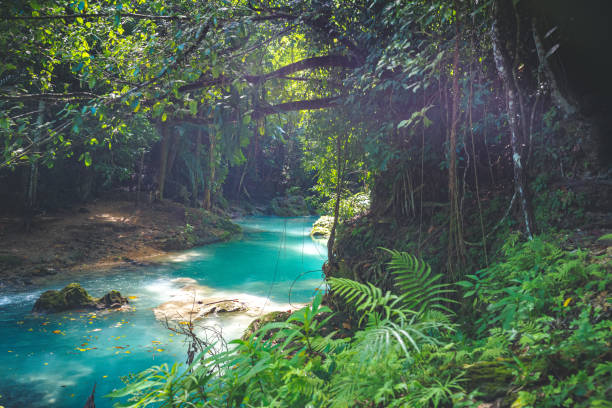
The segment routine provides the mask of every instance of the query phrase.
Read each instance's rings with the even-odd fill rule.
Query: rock
[[[198,284],[196,280],[189,278],[176,278],[171,281],[179,287],[171,293],[172,300],[165,302],[154,309],[155,317],[159,320],[170,320],[193,321],[213,314],[242,312],[257,313],[260,309],[250,306],[244,302],[237,299],[227,299],[219,297],[213,297],[214,292],[211,288],[204,286]]]
[[[508,364],[510,360],[506,359],[495,361],[482,361],[472,364],[464,366],[466,379],[466,389],[470,391],[477,389],[483,394],[482,399],[486,401],[492,401],[498,398],[506,399],[512,383],[515,378],[509,365]],[[508,401],[504,401],[504,406],[509,406]]]
[[[180,299],[168,301],[160,305],[154,309],[155,317],[159,320],[177,320],[194,321],[213,314],[225,313],[246,312],[250,310],[247,304],[236,299],[202,298],[194,298],[190,299],[180,298]]]
[[[63,296],[66,302],[67,309],[88,308],[95,308],[95,300],[89,295],[85,289],[81,287],[79,283],[71,283],[62,289],[60,292]]]
[[[290,316],[292,312],[286,311],[276,311],[265,314],[261,317],[256,319],[251,322],[245,331],[242,337],[243,341],[248,338],[267,323],[276,322],[285,322]]]
[[[49,290],[43,293],[36,302],[32,310],[33,313],[54,313],[77,309],[92,309],[96,310],[120,308],[124,305],[128,304],[128,300],[121,296],[120,292],[113,290],[99,299],[92,298],[82,286],[77,283],[72,283],[64,287],[61,291]]]
[[[104,308],[119,308],[128,303],[127,299],[121,296],[120,292],[116,291],[117,290],[113,290],[100,298],[98,304],[104,305]]]
[[[54,290],[48,290],[42,294],[36,302],[31,312],[40,313],[50,313],[62,311],[67,309],[67,304],[65,299],[62,293],[58,291]]]
[[[329,237],[331,233],[331,229],[333,225],[333,217],[329,216],[321,216],[313,225],[310,235],[314,237]]]
[[[278,216],[285,217],[291,217],[309,215],[310,213],[306,202],[303,196],[295,195],[293,196],[281,197],[277,197],[272,200],[270,204],[273,213]]]
[[[201,312],[205,316],[214,313],[223,313],[240,312],[244,312],[248,310],[248,308],[246,304],[237,300],[225,300],[221,301],[211,302],[207,304],[202,303],[203,307],[202,306]]]
[[[185,208],[185,218],[186,224],[184,228],[175,232],[173,235],[160,238],[157,243],[158,248],[168,251],[182,250],[218,242],[226,241],[240,235],[242,231],[241,227],[233,223],[228,219],[202,209]]]

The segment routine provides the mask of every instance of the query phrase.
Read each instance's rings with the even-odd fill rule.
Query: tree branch
[[[252,119],[258,119],[270,115],[278,113],[294,111],[313,110],[330,108],[338,105],[339,96],[332,97],[308,100],[301,100],[265,106],[256,107],[252,114]],[[209,125],[213,123],[212,119],[187,116],[188,117],[181,118],[180,121],[196,125]],[[233,122],[238,122],[241,118],[236,115],[230,120]]]
[[[92,93],[86,92],[74,92],[70,93],[49,93],[27,94],[18,94],[14,95],[0,94],[0,100],[11,100],[15,101],[32,100],[60,100],[64,101],[69,100],[87,100],[100,97],[101,96]]]
[[[307,69],[330,67],[355,68],[360,64],[354,59],[350,57],[342,55],[328,55],[308,58],[295,63],[289,64],[269,73],[260,75],[244,75],[243,78],[251,83],[261,83],[273,78],[283,78],[290,74]],[[222,75],[217,78],[213,78],[209,77],[203,78],[195,82],[180,87],[178,92],[185,92],[197,89],[204,88],[224,83],[228,78]]]
[[[267,81],[269,79],[284,76],[307,69],[328,67],[357,68],[357,62],[352,58],[342,55],[325,55],[327,56],[312,57],[287,65],[269,73],[261,75],[245,75],[244,78],[251,83],[259,83]]]
[[[7,21],[16,20],[44,20],[67,19],[74,19],[78,18],[87,19],[91,19],[103,17],[109,17],[113,16],[128,17],[139,19],[169,20],[191,20],[191,17],[179,15],[164,16],[162,15],[148,15],[136,13],[123,13],[109,12],[107,13],[75,14],[59,15],[28,16],[15,16],[3,17],[2,19]]]
[[[331,97],[308,100],[302,100],[283,103],[275,105],[263,106],[255,108],[253,115],[253,118],[258,118],[282,112],[296,111],[311,110],[315,110],[333,107],[338,105],[339,96]]]

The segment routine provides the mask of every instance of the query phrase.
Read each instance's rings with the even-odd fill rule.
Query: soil
[[[98,269],[103,270],[129,265],[140,265],[155,262],[170,254],[165,248],[168,241],[177,236],[186,228],[185,207],[176,203],[164,201],[138,207],[131,201],[109,200],[95,201],[78,207],[37,216],[33,219],[29,233],[25,231],[23,220],[19,217],[0,217],[0,288],[40,284],[57,275],[77,274],[81,271]],[[209,242],[219,241],[212,236]]]

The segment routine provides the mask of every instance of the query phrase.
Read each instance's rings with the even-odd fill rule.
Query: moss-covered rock
[[[242,339],[246,339],[266,324],[274,322],[285,322],[290,316],[292,312],[284,311],[275,311],[266,314],[261,317],[256,319],[251,322],[243,334]]]
[[[204,209],[185,208],[185,227],[171,236],[162,240],[159,244],[161,249],[171,251],[189,249],[196,246],[200,246],[229,240],[241,234],[242,230],[240,226],[230,221],[228,218],[220,216]]]
[[[291,196],[281,197],[277,197],[272,200],[270,204],[271,209],[273,213],[278,216],[285,217],[291,217],[309,215],[310,213],[307,203],[303,196],[297,195],[293,195]]]
[[[91,308],[95,307],[95,299],[89,295],[85,289],[81,287],[81,285],[77,283],[70,283],[59,292],[64,297],[67,309],[86,308]]]
[[[321,216],[313,225],[310,235],[314,237],[330,237],[331,231],[333,224],[333,217],[329,216]]]
[[[482,361],[472,364],[464,366],[466,377],[466,390],[471,391],[477,389],[483,394],[482,399],[488,401],[492,401],[499,398],[506,397],[508,392],[511,388],[514,377],[512,370],[508,365],[508,360],[501,360],[497,361]]]
[[[115,290],[111,290],[111,291],[99,299],[98,303],[103,305],[107,308],[115,308],[120,307],[128,303],[128,300],[124,297],[121,296],[120,292]]]
[[[51,313],[56,312],[63,311],[67,309],[66,301],[63,295],[60,291],[53,290],[49,290],[41,294],[41,295],[36,302],[31,312],[40,313]]]
[[[96,310],[114,308],[120,307],[128,303],[127,299],[121,296],[120,292],[113,290],[97,300],[89,295],[86,290],[77,283],[71,283],[59,291],[55,290],[49,290],[43,293],[35,303],[32,312],[35,313],[54,313],[77,309],[94,309]]]

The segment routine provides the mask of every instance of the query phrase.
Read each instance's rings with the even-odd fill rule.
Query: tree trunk
[[[158,182],[159,200],[163,200],[164,196],[164,190],[166,178],[167,164],[168,160],[169,140],[169,131],[167,123],[162,123],[161,128],[162,140],[160,152],[160,168],[158,178]]]
[[[141,200],[141,190],[142,180],[144,168],[144,163],[145,149],[142,149],[139,167],[137,184],[136,201],[136,207],[140,206]]]
[[[172,131],[172,128],[169,128],[169,142],[168,157],[166,169],[166,180],[168,177],[168,175],[171,175],[173,167],[179,148],[179,138],[180,134],[176,131]]]
[[[26,198],[24,220],[24,227],[27,233],[31,230],[31,225],[35,210],[37,198],[38,174],[38,158],[34,155],[38,154],[38,147],[37,143],[41,138],[41,129],[44,118],[45,102],[40,99],[38,106],[38,110],[39,112],[36,124],[37,124],[37,128],[34,140],[33,153],[31,159],[31,163]]]
[[[566,117],[575,114],[578,110],[576,106],[567,98],[562,94],[555,76],[548,62],[543,43],[538,33],[535,17],[532,21],[532,29],[533,37],[539,61],[539,71],[543,72],[548,81],[548,86],[550,90],[553,103],[563,111]]]
[[[333,252],[333,249],[335,241],[336,231],[339,220],[339,210],[344,172],[343,170],[342,147],[340,136],[340,133],[336,137],[337,174],[336,183],[336,198],[334,206],[334,218],[327,245],[328,253],[328,265],[332,266],[336,264],[335,256]]]
[[[196,160],[195,167],[194,184],[192,193],[193,205],[197,206],[199,202],[198,198],[199,192],[199,187],[202,181],[200,175],[202,174],[201,161],[203,131],[201,127],[198,131],[196,140],[195,155]]]
[[[529,239],[532,239],[535,232],[535,224],[533,215],[530,206],[525,174],[522,163],[522,138],[520,133],[521,125],[520,120],[524,119],[519,114],[517,104],[517,94],[518,90],[514,86],[511,73],[511,63],[502,42],[502,38],[499,31],[500,13],[498,1],[495,8],[495,19],[491,31],[493,54],[498,74],[503,84],[506,100],[508,119],[510,130],[514,175],[514,186],[520,201],[523,221],[526,234]]]
[[[212,132],[208,132],[209,140],[209,179],[207,183],[204,192],[203,208],[210,211],[212,208],[212,194],[214,194],[214,189],[216,166],[215,158],[216,140],[216,134]]]
[[[461,267],[465,262],[465,255],[466,253],[462,228],[462,217],[459,205],[459,190],[457,184],[457,129],[458,123],[460,95],[459,84],[459,30],[457,26],[455,41],[455,47],[453,60],[452,102],[449,138],[449,168],[448,179],[450,210],[449,229],[448,252],[448,270],[453,276],[456,264]]]

